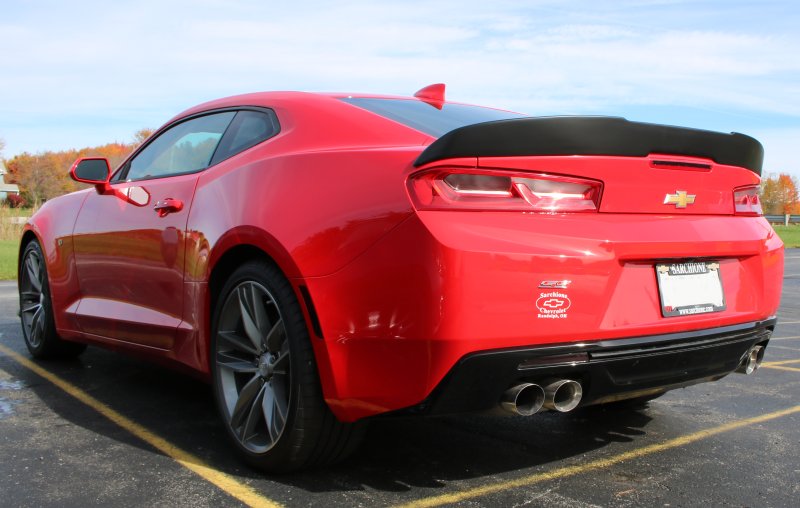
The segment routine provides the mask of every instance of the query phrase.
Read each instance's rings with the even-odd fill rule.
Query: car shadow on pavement
[[[339,465],[287,475],[267,475],[249,467],[237,459],[216,413],[209,385],[188,376],[132,358],[91,347],[82,358],[66,362],[36,362],[41,366],[73,384],[115,410],[221,471],[235,476],[278,483],[313,493],[358,491],[368,489],[386,492],[406,492],[416,487],[441,488],[451,482],[483,477],[565,461],[616,442],[629,442],[646,435],[646,428],[651,419],[647,410],[606,411],[593,408],[580,409],[568,414],[546,412],[530,417],[463,415],[440,417],[405,417],[379,418],[370,422],[363,444],[353,457]],[[27,370],[14,369],[36,395],[61,418],[95,433],[153,453],[159,453],[132,435],[103,418]]]
[[[628,442],[646,434],[645,428],[651,419],[646,410],[605,411],[587,407],[569,414],[542,413],[531,417],[507,417],[464,415],[431,418],[386,418],[371,422],[366,438],[360,449],[349,461],[329,469],[271,478],[275,480],[310,492],[351,491],[366,488],[388,492],[405,492],[417,487],[434,488],[444,487],[450,482],[483,477],[531,468],[576,457],[615,442]]]

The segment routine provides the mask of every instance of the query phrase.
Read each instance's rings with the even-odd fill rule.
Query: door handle
[[[170,213],[177,212],[183,209],[183,202],[180,200],[172,198],[165,198],[167,199],[160,200],[154,205],[154,210],[158,213],[159,217],[163,217]]]

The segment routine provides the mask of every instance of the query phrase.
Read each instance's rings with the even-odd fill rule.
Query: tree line
[[[785,215],[800,214],[800,196],[798,192],[798,182],[796,178],[788,174],[783,173],[776,175],[771,175],[763,179],[761,184],[760,197],[762,208],[765,215]]]
[[[42,202],[60,195],[77,190],[84,186],[70,179],[68,172],[75,160],[81,157],[103,157],[108,158],[112,168],[120,164],[134,150],[152,134],[153,130],[144,128],[136,132],[131,142],[114,142],[99,146],[57,151],[46,151],[33,154],[24,152],[4,161],[8,172],[5,178],[5,183],[16,184],[20,187],[20,198],[8,200],[10,205],[38,207]],[[0,140],[0,151],[3,147],[2,139]]]

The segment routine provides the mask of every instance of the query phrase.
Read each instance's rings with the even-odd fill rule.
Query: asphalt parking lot
[[[733,374],[718,382],[674,391],[638,410],[610,411],[589,408],[568,414],[540,414],[530,418],[475,416],[381,420],[371,423],[364,446],[349,461],[332,468],[288,476],[268,477],[241,464],[231,453],[213,407],[209,386],[183,375],[93,347],[78,360],[66,363],[29,361],[18,322],[16,285],[0,281],[0,506],[240,506],[244,504],[267,506],[437,506],[450,504],[474,506],[798,506],[800,490],[800,249],[787,250],[780,322],[766,353],[764,367],[753,376]]]

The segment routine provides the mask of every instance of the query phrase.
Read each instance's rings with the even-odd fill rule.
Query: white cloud
[[[612,112],[623,116],[631,108],[675,106],[702,109],[711,115],[752,117],[752,127],[744,120],[735,127],[748,133],[759,128],[771,136],[782,128],[800,128],[800,35],[795,29],[800,20],[790,1],[775,3],[632,1],[613,3],[540,1],[534,2],[420,2],[321,2],[201,1],[165,2],[145,1],[81,3],[82,9],[63,3],[13,4],[0,22],[0,46],[4,73],[0,83],[0,136],[7,140],[6,156],[21,151],[100,143],[110,138],[125,139],[141,126],[155,126],[187,106],[221,96],[257,90],[284,89],[379,92],[408,95],[427,83],[445,81],[450,98],[539,114]]]

